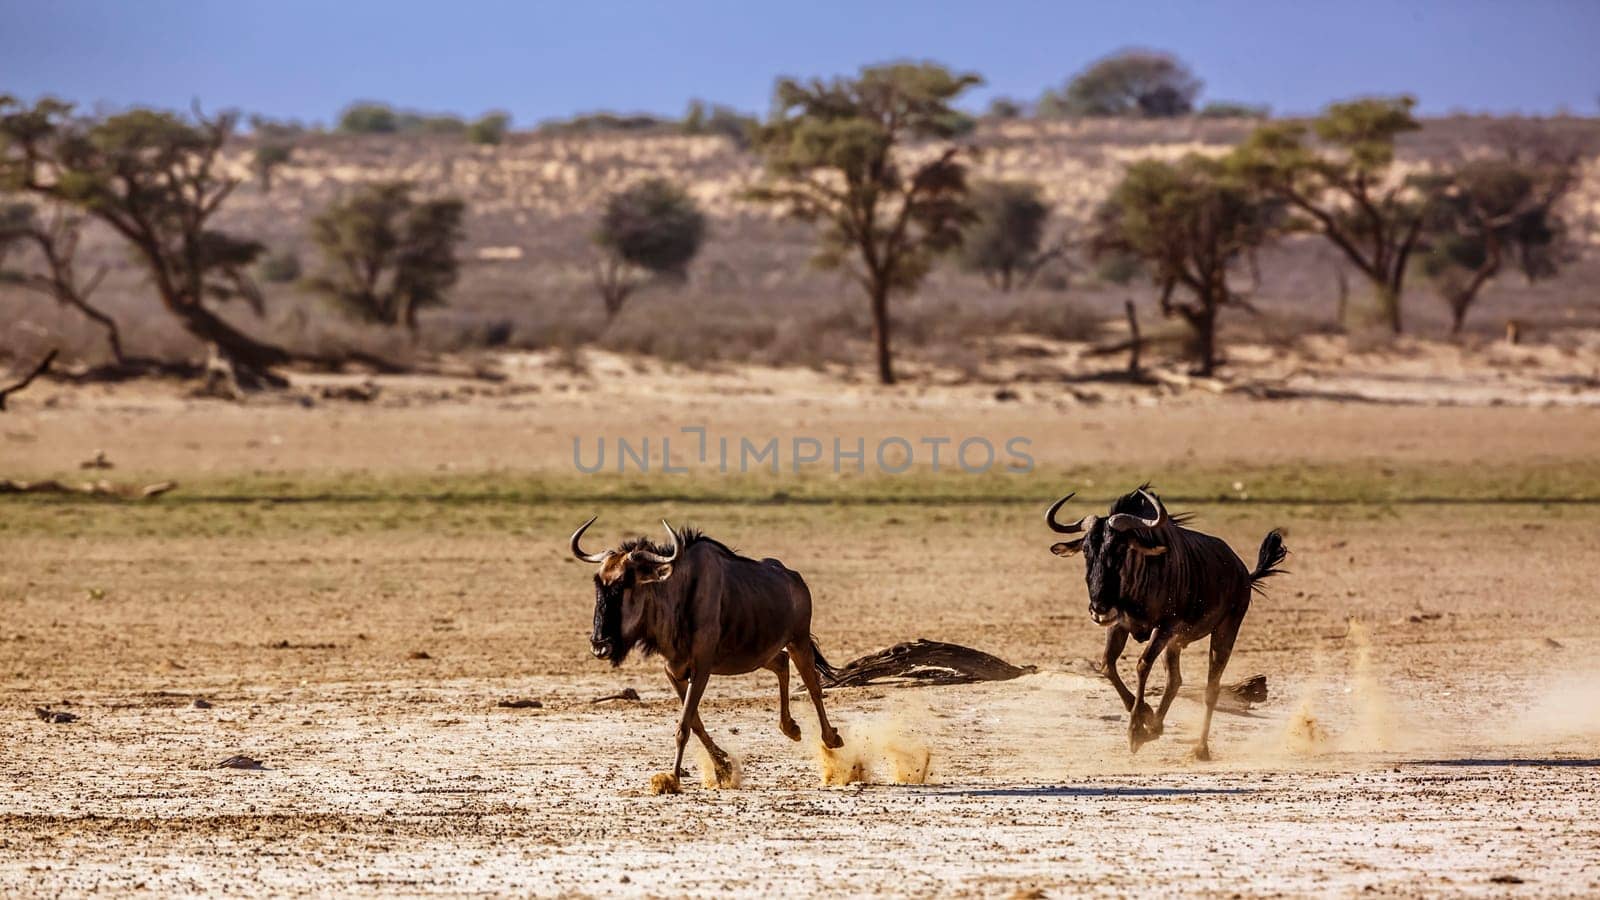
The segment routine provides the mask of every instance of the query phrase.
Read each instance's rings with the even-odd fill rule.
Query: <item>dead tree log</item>
[[[889,648],[854,659],[837,670],[831,682],[835,686],[859,686],[886,679],[905,679],[921,684],[946,685],[1009,680],[1037,671],[1033,666],[1014,666],[992,655],[968,647],[924,639],[896,644]]]
[[[151,499],[162,495],[176,488],[176,482],[167,481],[146,485],[133,485],[115,484],[105,480],[92,482],[68,483],[53,479],[32,482],[13,479],[2,479],[0,483],[0,494],[70,494],[128,499]]]
[[[1247,710],[1257,704],[1263,703],[1269,698],[1266,675],[1258,674],[1235,683],[1223,685],[1218,708],[1232,708],[1238,710]],[[1193,688],[1188,690],[1180,690],[1180,696],[1200,702],[1204,702],[1204,693],[1202,688]],[[1153,686],[1147,689],[1147,693],[1158,696],[1165,692],[1161,686]]]

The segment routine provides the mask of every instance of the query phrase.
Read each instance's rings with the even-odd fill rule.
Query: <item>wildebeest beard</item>
[[[625,642],[622,633],[622,611],[624,588],[622,584],[606,585],[596,576],[596,603],[594,617],[594,628],[591,639],[592,645],[597,649],[603,646],[607,649],[604,656],[615,668],[624,661],[632,648],[630,642]]]

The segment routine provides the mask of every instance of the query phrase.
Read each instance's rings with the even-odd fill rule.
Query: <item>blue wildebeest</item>
[[[812,598],[802,577],[775,559],[753,560],[692,528],[679,533],[663,521],[672,543],[664,547],[638,537],[613,550],[587,554],[579,543],[592,518],[571,535],[570,550],[577,559],[600,566],[594,580],[596,598],[591,646],[594,656],[618,666],[635,647],[664,659],[666,674],[683,703],[677,734],[675,764],[664,790],[677,792],[687,738],[692,730],[711,757],[719,784],[728,784],[733,771],[729,759],[704,730],[697,709],[711,675],[741,675],[763,667],[775,673],[779,684],[780,731],[792,740],[799,741],[802,733],[789,712],[788,672],[791,658],[815,706],[824,746],[837,749],[844,743],[828,720],[823,706],[821,678],[835,675],[811,637]]]
[[[1208,733],[1225,669],[1253,593],[1265,579],[1278,573],[1287,551],[1277,530],[1268,534],[1260,547],[1257,567],[1252,572],[1222,539],[1186,528],[1187,515],[1172,516],[1146,485],[1116,500],[1107,516],[1088,515],[1066,525],[1055,520],[1056,512],[1075,495],[1070,493],[1050,506],[1044,518],[1054,532],[1079,537],[1052,545],[1051,551],[1059,556],[1084,554],[1091,618],[1108,629],[1102,667],[1130,714],[1129,741],[1131,752],[1162,734],[1165,717],[1181,683],[1179,654],[1189,643],[1210,636],[1209,669],[1205,693],[1206,706],[1195,756],[1209,760]],[[1118,673],[1117,664],[1129,636],[1148,645],[1138,657],[1136,692],[1130,692]],[[1145,701],[1148,676],[1157,658],[1165,654],[1168,680],[1157,710],[1153,712]]]

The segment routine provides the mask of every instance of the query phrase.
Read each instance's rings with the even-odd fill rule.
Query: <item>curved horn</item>
[[[595,564],[603,563],[606,553],[598,553],[590,554],[583,551],[580,546],[580,539],[585,532],[597,519],[597,515],[592,517],[573,533],[570,540],[571,551],[576,558],[582,561]]]
[[[1046,522],[1052,531],[1062,534],[1076,534],[1086,530],[1085,523],[1095,518],[1093,515],[1087,515],[1070,524],[1062,524],[1056,521],[1055,515],[1061,507],[1075,496],[1075,491],[1060,499],[1050,506],[1045,515]]]
[[[676,560],[681,550],[681,541],[678,535],[669,523],[664,518],[661,522],[672,539],[672,551],[670,555],[662,555],[643,549],[634,551],[630,556],[645,560],[657,564],[671,564]]]
[[[1123,531],[1135,528],[1154,528],[1167,524],[1170,518],[1163,504],[1143,487],[1136,491],[1149,507],[1155,511],[1155,516],[1150,519],[1127,513],[1115,514],[1108,519],[1108,523],[1114,530]]]

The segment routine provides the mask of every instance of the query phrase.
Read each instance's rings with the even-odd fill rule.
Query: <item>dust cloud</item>
[[[1280,736],[1279,745],[1290,757],[1313,757],[1329,753],[1371,753],[1415,748],[1415,737],[1405,733],[1375,657],[1372,625],[1351,617],[1342,643],[1345,651],[1344,673],[1334,673],[1324,653],[1314,654],[1312,675],[1305,683]],[[1342,703],[1330,702],[1330,695],[1343,699]]]
[[[742,785],[743,760],[739,755],[723,750],[727,755],[727,764],[725,769],[720,769],[702,744],[697,741],[695,745],[697,752],[697,759],[703,787],[710,789],[739,789]]]
[[[817,763],[822,785],[829,786],[866,783],[926,784],[931,770],[932,752],[924,733],[928,712],[901,709],[838,728],[845,745],[832,750],[817,742]]]

